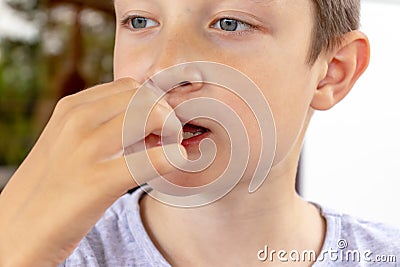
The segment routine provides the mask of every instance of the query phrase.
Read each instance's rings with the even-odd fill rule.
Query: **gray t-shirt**
[[[357,219],[350,216],[330,211],[320,207],[321,212],[327,223],[327,231],[322,251],[319,255],[315,255],[310,251],[287,251],[279,254],[266,247],[262,248],[253,255],[261,261],[283,261],[292,262],[301,261],[315,256],[317,260],[313,267],[342,267],[371,266],[400,267],[400,229],[383,224],[370,222]],[[139,201],[143,193],[140,189],[130,194],[124,195],[110,208],[82,241],[73,253],[61,266],[80,266],[101,267],[105,266],[118,267],[139,266],[143,267],[154,266],[161,267],[170,266],[152,242],[143,225],[139,210]]]

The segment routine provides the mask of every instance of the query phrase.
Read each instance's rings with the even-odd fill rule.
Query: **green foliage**
[[[29,44],[10,41],[2,41],[0,51],[0,165],[9,165],[18,164],[27,154],[34,141],[32,120],[32,116],[34,105],[39,94],[39,85],[41,73],[41,62],[37,60],[38,44]]]
[[[47,119],[50,115],[52,106],[48,103],[54,104],[60,95],[60,87],[66,77],[65,74],[70,72],[71,64],[71,48],[73,44],[71,38],[74,28],[74,22],[68,21],[52,20],[51,14],[41,30],[41,35],[37,43],[27,43],[0,39],[0,165],[18,166],[26,156],[36,140]],[[114,17],[86,9],[84,14],[90,23],[82,25],[82,55],[79,65],[79,71],[88,86],[112,80],[112,58],[114,39]],[[45,49],[55,43],[61,44],[60,49],[50,52]],[[23,12],[30,14],[39,7],[35,5],[24,9]],[[68,9],[74,11],[73,6],[61,5],[62,12]],[[50,10],[46,10],[46,6],[42,6],[42,13],[52,14]],[[94,19],[90,21],[90,15],[98,20],[97,24],[93,23]],[[42,114],[43,110],[49,114]]]

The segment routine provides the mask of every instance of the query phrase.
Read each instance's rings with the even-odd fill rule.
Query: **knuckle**
[[[88,115],[87,114],[87,110],[81,107],[78,107],[71,110],[66,114],[65,119],[65,125],[67,129],[87,128],[89,124],[87,119]]]
[[[145,98],[149,100],[150,100],[151,103],[156,102],[156,96],[154,92],[149,89],[145,88],[147,87],[142,87],[141,93],[143,96]]]
[[[117,85],[122,87],[131,88],[133,89],[138,87],[139,85],[139,83],[135,80],[132,78],[128,77],[124,77],[124,78],[119,79],[116,81],[115,81]]]
[[[167,110],[159,105],[155,105],[152,110],[150,114],[151,117],[153,117],[159,121],[163,121]]]
[[[64,97],[57,102],[55,109],[55,113],[60,114],[58,113],[64,114],[68,112],[73,106],[74,101],[74,97],[71,95],[72,96],[68,96]]]

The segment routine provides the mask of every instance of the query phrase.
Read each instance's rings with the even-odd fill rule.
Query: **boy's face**
[[[322,65],[318,62],[311,67],[306,61],[310,46],[314,18],[311,0],[305,0],[149,0],[115,0],[117,23],[114,70],[115,79],[129,76],[143,82],[156,73],[168,67],[181,63],[195,61],[211,61],[228,65],[242,72],[255,82],[262,91],[269,103],[275,120],[277,135],[277,146],[274,166],[284,160],[297,140],[303,128],[314,92],[320,80]],[[258,141],[253,141],[251,113],[239,98],[219,91],[215,88],[205,86],[199,90],[179,89],[169,92],[166,98],[172,108],[185,100],[201,97],[208,97],[224,99],[234,109],[238,111],[249,130],[249,137],[253,153],[257,153]],[[211,130],[209,137],[215,141],[219,153],[215,161],[224,164],[229,156],[226,149],[227,135],[214,123],[203,121],[204,127]],[[197,149],[188,147],[189,155],[198,153]],[[207,177],[207,171],[214,174],[219,168],[204,171],[203,177]],[[191,184],[177,178],[176,183],[187,185]],[[183,76],[182,81],[189,80]]]

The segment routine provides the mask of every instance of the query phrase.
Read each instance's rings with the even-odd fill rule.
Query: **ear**
[[[366,69],[369,63],[370,55],[370,47],[368,39],[365,34],[359,31],[353,31],[346,34],[341,42],[340,46],[323,55],[323,59],[328,66],[325,75],[318,85],[311,103],[311,107],[317,110],[326,110],[331,108],[343,99],[350,91],[357,80]]]

